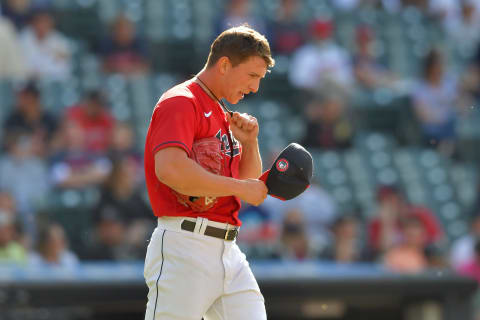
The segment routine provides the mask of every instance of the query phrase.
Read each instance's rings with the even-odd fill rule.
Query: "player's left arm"
[[[242,151],[239,169],[239,179],[249,179],[247,178],[257,179],[262,173],[262,163],[259,149],[258,140],[259,126],[256,118],[247,114],[242,114],[235,112],[233,116],[227,115],[231,130],[234,136],[242,145]]]

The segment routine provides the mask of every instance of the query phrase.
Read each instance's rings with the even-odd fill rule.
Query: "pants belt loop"
[[[201,217],[197,217],[195,227],[193,231],[193,233],[199,233],[204,234],[200,231],[201,229],[201,228],[204,223],[204,218]]]
[[[208,225],[209,220],[206,218],[202,218],[203,220],[202,224],[201,224],[199,232],[200,234],[204,234],[206,229]]]

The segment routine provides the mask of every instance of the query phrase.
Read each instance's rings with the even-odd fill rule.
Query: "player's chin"
[[[228,101],[228,102],[232,104],[236,104],[241,100],[244,98],[244,94],[240,92],[238,93],[237,94],[233,96],[226,100]]]

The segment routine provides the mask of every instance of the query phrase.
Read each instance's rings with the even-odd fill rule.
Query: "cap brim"
[[[270,169],[266,171],[258,178],[258,179],[264,182],[265,184],[266,182],[266,181],[269,175],[270,171]]]

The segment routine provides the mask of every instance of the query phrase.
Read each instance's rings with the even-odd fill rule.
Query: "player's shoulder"
[[[173,99],[184,100],[182,99],[192,100],[194,99],[194,95],[192,91],[190,86],[192,82],[191,80],[188,80],[184,82],[176,85],[168,90],[160,97],[159,102],[160,103],[161,103],[167,100]]]

